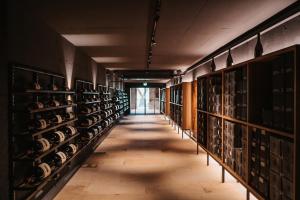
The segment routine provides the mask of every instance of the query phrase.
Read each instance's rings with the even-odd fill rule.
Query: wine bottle
[[[88,114],[92,112],[92,111],[89,107],[85,106],[80,109],[80,113],[84,114]]]
[[[86,131],[88,132],[83,132],[85,133],[81,134],[82,135],[81,138],[82,141],[90,141],[93,137],[93,133],[89,131]]]
[[[92,123],[96,123],[98,120],[96,119],[98,118],[94,116],[90,116],[90,118],[92,121]]]
[[[50,134],[49,135],[48,137],[51,143],[54,144],[58,144],[64,141],[65,141],[66,137],[64,133],[61,131],[56,131]]]
[[[50,119],[51,124],[59,124],[63,122],[62,116],[58,114],[54,114]]]
[[[42,102],[38,101],[37,101],[33,103],[29,106],[30,108],[31,109],[43,109],[44,108],[44,104]]]
[[[70,144],[65,147],[63,152],[64,152],[67,158],[68,159],[69,159],[77,152],[78,148],[79,147],[75,144]]]
[[[66,112],[64,115],[64,119],[68,121],[69,120],[71,120],[75,118],[75,114],[72,112]]]
[[[96,127],[92,127],[94,128],[91,128],[90,132],[92,132],[94,136],[98,135],[99,132],[97,128]]]
[[[97,121],[100,121],[101,119],[101,115],[97,114],[95,115],[94,115],[97,119]]]
[[[48,125],[45,119],[41,118],[36,118],[29,127],[30,130],[34,129],[35,130],[41,130],[46,129]]]
[[[40,164],[35,168],[34,173],[35,181],[33,182],[37,182],[42,180],[49,176],[51,173],[52,172],[51,167],[48,163],[44,162]]]
[[[93,124],[92,120],[88,118],[85,118],[87,119],[83,119],[80,123],[80,126],[85,127],[87,127]]]
[[[63,131],[67,137],[71,137],[75,135],[77,131],[78,130],[74,127],[69,125],[65,127],[64,126]]]
[[[56,167],[59,167],[63,165],[67,159],[67,158],[64,152],[60,151],[56,153],[55,153],[53,157],[53,162],[54,162]]]
[[[56,107],[60,106],[60,105],[59,101],[58,101],[54,99],[52,99],[49,104],[51,108],[52,107]]]
[[[73,103],[74,102],[70,99],[65,99],[64,101],[64,105],[72,105]]]
[[[41,90],[42,88],[38,82],[34,82],[33,85],[33,89],[36,90]]]
[[[50,90],[57,91],[58,90],[58,86],[55,84],[51,84],[50,86]]]
[[[49,141],[50,140],[48,140],[45,138],[40,138],[36,140],[33,143],[33,152],[36,153],[41,153],[46,151],[50,149],[51,145]]]

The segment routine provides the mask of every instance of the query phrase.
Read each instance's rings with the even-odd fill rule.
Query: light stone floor
[[[191,139],[182,139],[161,115],[149,116],[130,116],[124,117],[120,124],[115,127],[106,139],[89,158],[86,162],[88,164],[97,164],[94,168],[81,167],[56,197],[55,200],[198,200],[202,199],[217,200],[244,200],[246,196],[245,191],[235,180],[226,176],[226,183],[221,183],[221,169],[217,163],[211,162],[210,166],[206,166],[206,155],[201,149],[199,155],[196,154],[196,145]]]

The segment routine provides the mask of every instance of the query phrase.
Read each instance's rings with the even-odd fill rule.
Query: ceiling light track
[[[156,0],[155,3],[154,11],[152,15],[150,20],[152,20],[151,22],[152,26],[151,29],[151,33],[148,45],[147,57],[147,61],[146,68],[149,69],[152,62],[153,54],[153,46],[154,48],[157,44],[156,39],[155,41],[155,36],[157,28],[158,23],[160,16],[161,0]]]

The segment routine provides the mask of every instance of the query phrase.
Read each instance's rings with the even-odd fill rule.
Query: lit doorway
[[[158,114],[160,113],[159,94],[159,88],[131,88],[130,91],[130,114]]]

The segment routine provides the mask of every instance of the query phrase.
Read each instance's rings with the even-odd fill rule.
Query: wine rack
[[[11,94],[10,103],[11,107],[10,134],[10,178],[10,191],[11,199],[30,199],[37,198],[47,188],[54,185],[56,181],[68,168],[69,164],[77,154],[78,150],[78,141],[79,134],[74,126],[77,120],[77,116],[75,111],[77,104],[73,103],[74,101],[75,92],[66,87],[66,82],[65,77],[60,75],[37,70],[31,67],[18,64],[13,64],[11,68]],[[49,161],[57,161],[55,163]]]
[[[298,199],[296,187],[299,180],[296,174],[297,162],[299,158],[297,144],[299,140],[296,135],[300,123],[296,123],[299,118],[299,107],[296,100],[299,95],[299,70],[297,71],[299,64],[299,46],[296,45],[226,68],[201,76],[197,78],[197,109],[198,129],[197,149],[199,145],[222,166],[222,180],[224,180],[224,168],[232,175],[254,195],[259,199]]]
[[[170,116],[173,121],[178,125],[181,126],[182,124],[182,90],[182,86],[180,82],[179,84],[172,86],[171,85],[170,94]]]
[[[78,103],[77,110],[78,116],[77,129],[80,130],[80,140],[83,145],[87,143],[95,138],[101,137],[102,131],[101,123],[103,116],[99,113],[102,112],[101,105],[101,101],[99,92],[95,89],[93,83],[81,80],[76,80],[76,85],[75,85],[77,93],[77,105]]]
[[[128,95],[124,90],[123,93],[123,111],[124,115],[126,113],[128,113],[129,109],[129,100]]]
[[[119,118],[116,114],[116,110],[120,109],[115,104],[113,101],[112,97],[113,89],[111,88],[105,87],[107,86],[98,85],[98,91],[100,92],[101,104],[101,115],[103,119],[101,123],[101,127],[104,129],[109,127],[113,125],[114,121],[118,119]]]

